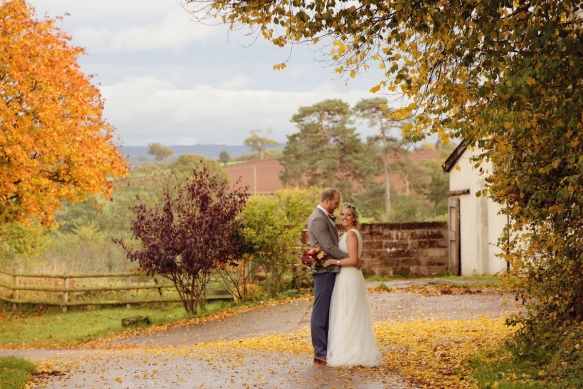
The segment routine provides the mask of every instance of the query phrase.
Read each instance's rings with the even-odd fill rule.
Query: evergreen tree
[[[378,172],[378,167],[371,163],[366,146],[360,139],[351,124],[350,109],[347,103],[337,99],[323,101],[308,107],[301,107],[291,120],[300,131],[289,136],[280,161],[284,168],[280,176],[282,183],[287,187],[295,186],[306,188],[311,186],[334,187],[340,191],[344,199],[350,199],[353,193],[364,191],[371,177]]]

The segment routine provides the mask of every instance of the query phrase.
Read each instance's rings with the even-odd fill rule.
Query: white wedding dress
[[[361,270],[351,267],[342,267],[340,273],[337,274],[330,304],[330,319],[327,350],[327,364],[331,366],[378,366],[382,364],[382,357],[377,345],[373,330],[371,311],[364,278]],[[346,241],[347,232],[339,238],[339,248],[348,253]],[[362,238],[359,232],[353,229],[358,239],[358,254],[360,259],[362,251]]]

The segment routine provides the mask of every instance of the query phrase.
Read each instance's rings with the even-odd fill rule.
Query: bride
[[[341,208],[340,214],[342,226],[346,232],[339,238],[339,248],[350,255],[342,260],[330,259],[324,262],[324,266],[339,265],[343,267],[336,277],[330,305],[327,363],[330,366],[378,366],[382,364],[382,357],[377,345],[373,331],[372,320],[365,281],[361,271],[354,267],[362,252],[362,238],[357,228],[359,212],[356,207],[349,203],[345,203]]]

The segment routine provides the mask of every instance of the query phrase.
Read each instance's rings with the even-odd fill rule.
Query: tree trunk
[[[386,152],[383,152],[383,162],[384,176],[385,198],[385,221],[388,222],[390,221],[390,186],[389,177],[388,164]]]
[[[386,136],[384,127],[381,120],[381,130],[383,145],[382,144],[383,150],[383,164],[384,176],[385,198],[385,221],[388,222],[390,221],[390,183],[389,178],[388,159],[386,147],[387,147],[386,143]]]

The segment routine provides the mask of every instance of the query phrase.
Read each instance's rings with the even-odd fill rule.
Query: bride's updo
[[[351,209],[353,213],[355,218],[354,223],[355,228],[358,224],[358,220],[360,212],[359,211],[355,206],[350,203],[347,202],[343,204],[340,210],[341,213],[345,208],[349,208]]]

